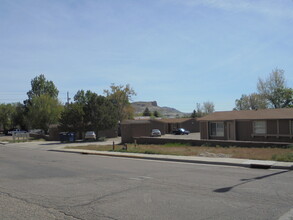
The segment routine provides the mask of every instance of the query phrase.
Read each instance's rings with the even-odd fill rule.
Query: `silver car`
[[[159,129],[152,129],[151,134],[152,137],[160,137],[161,135],[161,133]]]
[[[87,131],[85,134],[85,140],[96,140],[96,135],[94,131]]]

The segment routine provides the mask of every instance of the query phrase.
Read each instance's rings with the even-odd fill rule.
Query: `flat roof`
[[[200,118],[198,118],[198,121],[210,121],[237,120],[250,120],[279,119],[293,119],[293,108],[283,108],[281,109],[263,109],[255,110],[227,111],[223,111],[215,112]]]
[[[167,123],[180,123],[191,120],[192,119],[197,120],[193,118],[164,118],[162,119],[157,119],[155,120]]]

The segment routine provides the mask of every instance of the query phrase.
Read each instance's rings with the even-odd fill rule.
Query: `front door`
[[[228,136],[228,140],[235,140],[235,134],[234,123],[232,122],[227,122],[227,131],[228,135],[226,136]]]

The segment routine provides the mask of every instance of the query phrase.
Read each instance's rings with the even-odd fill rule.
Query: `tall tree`
[[[88,130],[94,130],[97,134],[101,130],[113,128],[117,125],[118,121],[118,117],[117,110],[115,106],[112,101],[105,97],[97,94],[89,90],[85,92],[84,90],[79,90],[74,97],[74,103],[67,105],[61,115],[60,123],[61,123],[63,129],[70,131],[81,132]]]
[[[59,91],[58,90],[55,86],[53,82],[54,81],[49,81],[45,78],[44,74],[42,74],[38,76],[31,80],[31,91],[30,89],[27,93],[29,100],[30,100],[35,96],[47,95],[50,97],[57,99]]]
[[[74,101],[77,103],[84,105],[85,105],[90,102],[91,97],[95,95],[97,93],[91,92],[93,91],[87,90],[86,92],[83,90],[79,90],[74,97]]]
[[[245,95],[243,94],[240,99],[236,99],[235,103],[235,107],[234,110],[250,110],[263,109],[267,108],[267,102],[265,98],[261,95],[256,93],[253,93],[249,95]]]
[[[201,110],[205,113],[203,114],[209,114],[214,112],[215,111],[214,107],[214,103],[212,102],[206,101],[208,102],[203,102],[203,110]]]
[[[110,89],[108,90],[104,90],[104,93],[109,100],[111,100],[117,109],[118,114],[118,118],[120,122],[126,119],[130,119],[133,117],[133,113],[134,111],[130,104],[131,98],[131,97],[136,95],[135,91],[131,88],[129,84],[125,86],[121,85],[116,86],[115,84],[111,84]]]
[[[27,116],[29,120],[30,127],[42,129],[46,132],[47,132],[50,124],[53,124],[58,123],[59,118],[62,110],[62,106],[58,99],[52,97],[46,94],[41,94],[43,95],[32,97],[28,106],[28,114]]]
[[[15,109],[13,105],[11,104],[0,104],[0,127],[2,126],[4,130],[7,130],[13,128],[14,124],[13,123],[13,115],[15,111]]]
[[[264,79],[259,78],[257,85],[257,87],[259,94],[266,98],[271,108],[283,108],[288,107],[292,104],[293,98],[293,91],[291,88],[287,88],[286,84],[286,80],[284,74],[284,70],[275,68],[276,69],[272,71],[268,78]]]
[[[149,107],[146,107],[143,113],[143,116],[151,116],[151,111],[147,108]]]
[[[76,102],[75,103],[71,103],[65,106],[63,112],[62,110],[61,116],[59,122],[60,122],[60,126],[64,131],[81,132],[79,133],[85,132],[86,128],[86,126],[84,118],[85,115],[83,107],[85,107],[81,104]]]
[[[57,123],[62,109],[62,106],[58,99],[58,95],[59,91],[58,90],[52,81],[47,80],[43,74],[40,75],[31,80],[31,90],[27,91],[28,99],[24,101],[27,127],[32,128],[38,128],[43,129],[46,133],[50,124]]]
[[[103,96],[98,95],[94,93],[92,93],[87,104],[84,106],[85,120],[87,124],[87,128],[90,130],[94,130],[98,135],[98,131],[112,128],[116,126],[118,121],[117,112],[116,108],[110,100]]]
[[[153,112],[153,116],[157,118],[160,117],[160,113],[156,110]]]
[[[193,111],[190,117],[192,118],[196,118],[197,117],[197,113],[196,110],[193,110]]]
[[[193,113],[192,116],[201,117],[208,114],[212,113],[216,110],[214,109],[215,107],[213,102],[206,101],[208,102],[203,102],[202,106],[200,103],[196,103],[196,111],[195,109]]]
[[[197,117],[202,117],[204,115],[202,109],[201,104],[200,103],[196,103],[196,107]]]
[[[26,120],[25,116],[26,114],[26,110],[25,105],[24,105],[20,103],[17,103],[13,104],[15,109],[12,115],[13,125],[13,127],[20,127],[22,129],[28,129]]]

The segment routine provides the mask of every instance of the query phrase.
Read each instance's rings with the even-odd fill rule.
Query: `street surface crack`
[[[51,215],[55,217],[55,219],[57,219],[61,218],[55,215],[58,214],[58,213],[67,217],[68,217],[73,220],[84,220],[84,219],[68,214],[62,211],[55,208],[49,207],[47,207],[43,205],[29,201],[27,199],[16,197],[18,196],[14,196],[10,193],[4,192],[0,192],[0,195],[3,195],[15,200],[21,201],[30,206],[34,206],[39,207],[45,210]]]
[[[135,187],[129,188],[114,192],[112,192],[108,194],[98,197],[93,200],[86,203],[73,206],[71,207],[80,207],[89,206],[93,204],[94,203],[98,202],[103,199],[109,197],[120,194],[125,192],[130,191],[134,189],[140,188],[142,186],[137,186]]]

